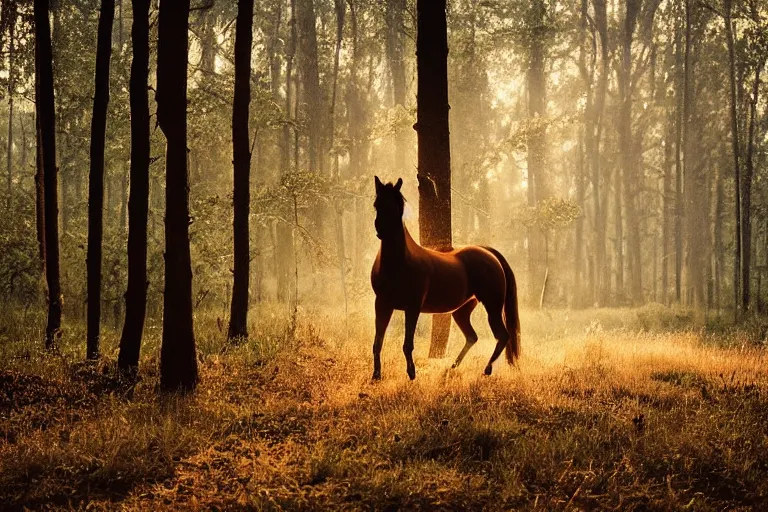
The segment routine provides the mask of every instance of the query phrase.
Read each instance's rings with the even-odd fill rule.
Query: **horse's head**
[[[400,177],[394,186],[392,183],[382,184],[378,177],[375,177],[376,197],[374,204],[376,211],[375,228],[379,239],[384,240],[393,236],[402,230],[402,221],[405,199],[400,191],[403,182]]]

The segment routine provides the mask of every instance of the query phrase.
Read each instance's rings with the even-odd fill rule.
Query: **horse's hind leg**
[[[410,379],[414,380],[416,376],[415,366],[412,355],[414,347],[414,341],[415,331],[420,313],[420,308],[418,307],[406,309],[405,314],[405,338],[403,347],[403,351],[407,362],[407,373]]]
[[[501,303],[497,306],[491,307],[486,306],[490,326],[497,341],[497,344],[487,366],[484,371],[485,375],[491,375],[492,371],[492,366],[506,346],[509,340],[509,334],[503,321],[501,313],[502,309]]]
[[[469,350],[477,341],[478,337],[470,322],[471,315],[478,303],[477,299],[473,298],[453,313],[453,318],[460,329],[465,336],[465,344],[451,368],[457,368]]]

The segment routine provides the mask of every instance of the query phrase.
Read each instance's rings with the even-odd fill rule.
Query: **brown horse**
[[[375,227],[381,246],[372,269],[371,282],[375,293],[376,331],[373,348],[374,362],[373,380],[381,379],[381,367],[380,354],[387,327],[394,309],[405,311],[405,339],[403,347],[410,379],[415,379],[415,367],[412,356],[415,329],[420,313],[451,313],[467,341],[452,367],[457,367],[478,338],[470,322],[471,313],[479,302],[483,304],[488,314],[488,320],[497,343],[484,374],[491,375],[493,364],[505,348],[508,363],[512,364],[519,355],[520,339],[520,327],[515,279],[509,264],[499,252],[490,247],[470,246],[443,253],[423,248],[414,241],[403,224],[404,198],[400,191],[403,179],[385,185],[375,176],[376,196],[374,206],[376,210]]]

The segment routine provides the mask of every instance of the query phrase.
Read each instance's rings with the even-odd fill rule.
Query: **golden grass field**
[[[104,363],[85,364],[83,327],[68,325],[60,355],[46,354],[40,347],[41,331],[34,321],[9,321],[0,334],[0,507],[7,510],[69,508],[144,510],[270,509],[303,510],[519,509],[708,510],[765,510],[768,505],[768,378],[760,326],[739,329],[708,327],[699,316],[652,305],[639,310],[522,311],[523,354],[518,367],[509,368],[501,357],[491,377],[480,376],[494,345],[481,310],[473,318],[481,338],[457,372],[448,368],[464,341],[454,331],[446,359],[428,361],[428,322],[420,323],[416,345],[417,380],[409,382],[401,350],[402,314],[394,316],[384,347],[382,383],[370,383],[373,318],[359,312],[346,319],[327,311],[301,312],[295,338],[287,338],[288,315],[274,305],[253,309],[250,341],[228,349],[214,315],[196,317],[201,379],[197,392],[187,397],[162,397],[156,392],[159,327],[148,327],[139,384],[127,391],[114,379],[115,333],[104,335]]]

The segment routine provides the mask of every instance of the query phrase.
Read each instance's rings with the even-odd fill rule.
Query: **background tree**
[[[452,249],[451,202],[451,180],[448,87],[448,45],[447,38],[446,5],[444,1],[434,1],[418,0],[417,5],[417,73],[418,79],[416,132],[418,136],[419,235],[421,244],[432,249],[445,251]],[[443,357],[448,340],[451,319],[450,315],[434,315],[430,351],[430,357]]]
[[[101,299],[101,274],[103,223],[104,160],[107,114],[109,99],[109,73],[114,15],[114,0],[102,0],[99,21],[96,57],[95,88],[90,143],[89,199],[88,222],[88,250],[87,263],[88,285],[87,359],[97,359],[99,354]]]
[[[156,95],[158,123],[166,138],[165,281],[163,307],[163,330],[161,356],[161,388],[166,391],[191,390],[196,386],[198,375],[193,323],[192,300],[192,272],[189,239],[189,178],[187,164],[187,78],[189,7],[189,0],[161,4],[159,12],[157,63],[157,91]]]
[[[133,56],[130,79],[131,149],[129,223],[127,255],[128,261],[125,319],[121,336],[118,363],[119,368],[124,371],[137,371],[146,311],[147,293],[147,226],[148,222],[150,147],[148,84],[149,66],[149,18],[150,0],[132,0],[133,13],[132,38]]]
[[[50,29],[48,0],[34,0],[36,51],[36,112],[38,120],[40,167],[43,177],[43,210],[45,250],[45,268],[48,293],[48,316],[45,333],[46,347],[53,348],[61,326],[62,301],[59,260],[58,199],[58,185],[56,159],[56,137],[53,77],[53,60]]]
[[[234,261],[232,302],[228,337],[232,339],[248,337],[247,329],[250,258],[249,229],[250,178],[249,117],[253,5],[253,0],[239,0],[236,27],[235,54],[235,84],[232,121],[234,180],[233,204],[234,208]]]

